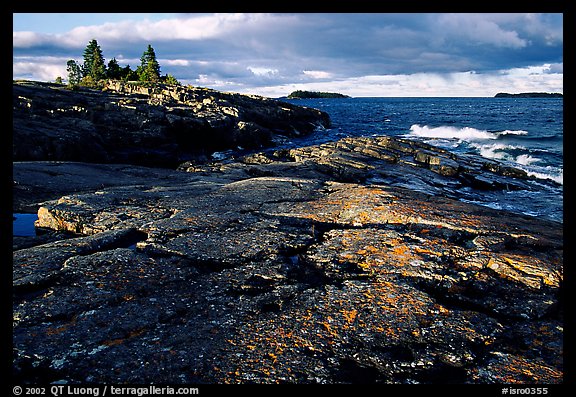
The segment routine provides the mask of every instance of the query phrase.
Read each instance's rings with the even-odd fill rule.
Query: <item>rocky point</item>
[[[18,161],[52,160],[59,161],[78,161],[100,163],[126,163],[153,166],[174,167],[185,160],[209,158],[216,151],[243,148],[250,149],[270,146],[286,138],[309,134],[318,128],[328,127],[330,122],[328,115],[320,111],[262,97],[220,92],[206,88],[156,85],[150,87],[142,84],[108,81],[103,90],[84,88],[70,89],[63,85],[36,82],[16,81],[13,85],[13,160]]]

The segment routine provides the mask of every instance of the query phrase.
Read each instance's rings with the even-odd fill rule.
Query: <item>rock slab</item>
[[[465,203],[446,196],[442,191],[483,176],[492,190],[498,188],[496,181],[522,187],[523,177],[511,170],[477,172],[470,162],[402,141],[358,138],[320,146],[252,155],[227,164],[185,165],[181,169],[144,172],[138,167],[59,162],[58,184],[74,180],[79,168],[92,174],[91,183],[39,204],[38,226],[71,234],[67,237],[13,252],[13,320],[14,376],[23,382],[168,383],[462,383],[551,384],[563,382],[563,239],[562,224]],[[434,176],[437,195],[374,181],[376,175],[394,177],[402,170],[411,175]],[[22,188],[35,184],[30,163],[14,163]],[[112,170],[116,178],[105,184]]]

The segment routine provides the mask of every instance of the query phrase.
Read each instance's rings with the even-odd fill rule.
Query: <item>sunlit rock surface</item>
[[[516,170],[476,162],[402,140],[358,138],[313,147],[255,154],[232,162],[202,165],[186,164],[176,171],[127,166],[52,162],[40,184],[38,163],[14,163],[14,176],[21,193],[42,185],[45,202],[32,203],[30,195],[15,195],[25,206],[38,208],[38,227],[72,234],[68,238],[13,251],[14,374],[27,382],[275,383],[474,383],[547,384],[563,382],[563,239],[562,224],[466,203],[450,198],[456,188],[501,189],[521,187],[527,177]],[[78,171],[91,175],[90,182],[78,183]],[[412,181],[416,190],[403,187]]]

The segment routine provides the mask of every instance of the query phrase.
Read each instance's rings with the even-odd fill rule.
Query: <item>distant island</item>
[[[287,98],[292,99],[298,99],[321,98],[351,98],[348,96],[343,94],[337,93],[326,92],[306,91],[298,90],[289,94]]]
[[[512,97],[517,98],[563,98],[563,94],[561,93],[553,93],[533,92],[530,92],[526,93],[520,93],[516,94],[504,93],[497,93],[494,98],[508,98]]]

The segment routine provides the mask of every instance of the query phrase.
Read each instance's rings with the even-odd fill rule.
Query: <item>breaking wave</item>
[[[411,138],[418,138],[432,144],[447,147],[454,147],[454,142],[463,149],[472,151],[483,157],[510,163],[514,166],[523,169],[530,175],[540,179],[550,179],[563,185],[563,172],[561,168],[538,165],[543,161],[540,157],[536,157],[528,147],[518,144],[519,139],[528,138],[528,131],[522,130],[513,130],[491,131],[478,129],[471,127],[460,127],[446,126],[432,127],[425,125],[413,124],[410,128],[410,132],[404,136]]]
[[[496,132],[492,132],[485,130],[481,130],[471,127],[461,127],[461,128],[449,126],[431,127],[426,125],[422,126],[418,124],[415,124],[410,127],[410,136],[414,136],[426,138],[458,139],[464,141],[489,140],[497,139],[501,136],[512,135],[526,135],[529,133],[524,130],[507,130]]]

